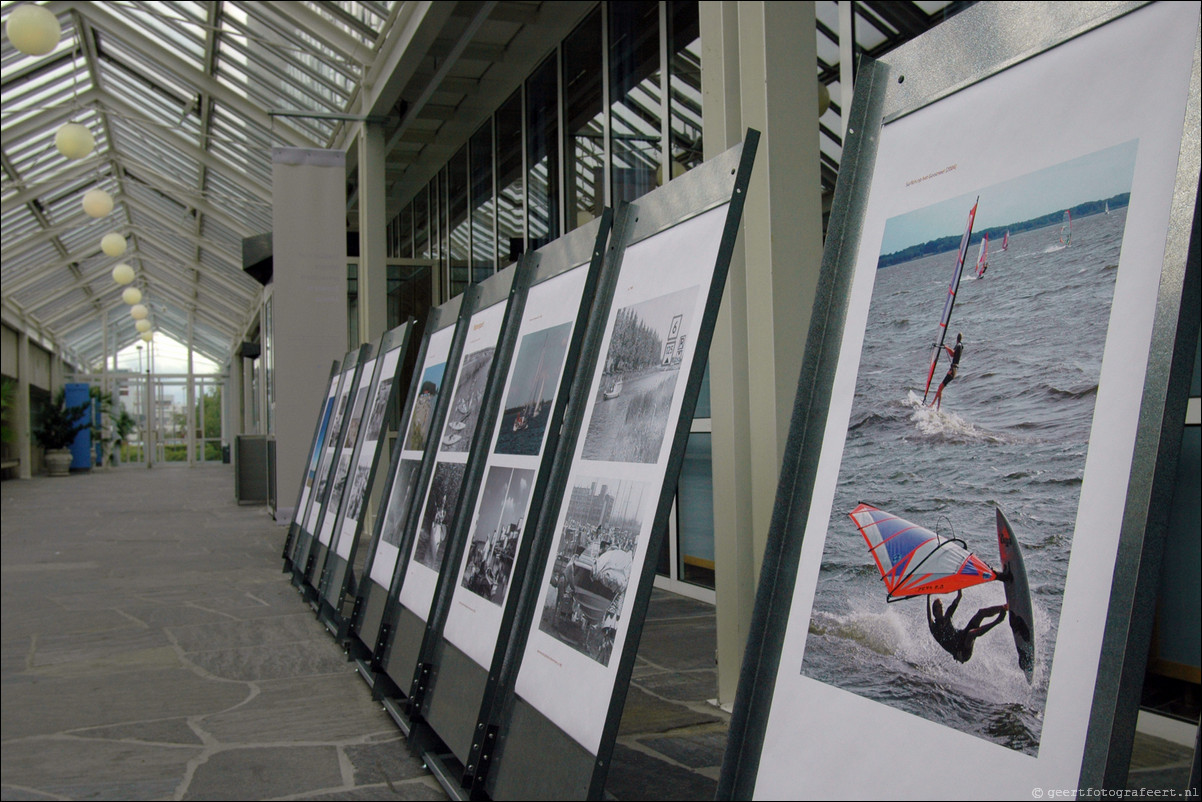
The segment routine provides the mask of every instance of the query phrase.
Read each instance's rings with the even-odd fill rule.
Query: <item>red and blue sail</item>
[[[923,527],[862,502],[849,514],[864,538],[887,589],[888,602],[921,595],[952,593],[997,579],[997,574],[982,561],[966,549],[962,541],[941,536]]]
[[[948,325],[960,283],[977,208],[977,201],[969,212],[965,231],[960,244],[956,261],[939,326],[937,342],[933,349],[923,399],[925,404],[933,376],[943,348],[943,344],[946,337]]]

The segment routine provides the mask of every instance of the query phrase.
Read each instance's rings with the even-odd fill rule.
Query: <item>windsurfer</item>
[[[952,380],[956,378],[958,371],[958,366],[963,352],[962,333],[958,333],[955,348],[950,348],[944,345],[944,349],[952,359],[952,363],[946,375],[942,381],[931,403],[939,409],[941,405],[941,396],[944,389]]]
[[[1004,604],[980,609],[971,619],[964,629],[958,631],[952,620],[957,607],[962,597],[962,592],[957,591],[956,598],[944,613],[942,600],[936,599],[932,603],[929,595],[927,615],[930,631],[937,642],[959,662],[965,663],[972,657],[974,641],[1005,620],[1008,605]],[[987,624],[981,625],[988,616],[997,616]]]

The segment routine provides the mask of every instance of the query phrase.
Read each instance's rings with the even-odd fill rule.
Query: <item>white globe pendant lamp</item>
[[[136,320],[135,327],[138,332],[144,333],[150,331],[152,326],[151,322],[147,319]]]
[[[101,248],[104,253],[111,257],[118,257],[123,255],[127,249],[127,243],[126,239],[122,234],[115,232],[111,232],[103,236],[101,243]]]
[[[147,307],[141,303],[137,303],[131,307],[130,314],[136,320],[146,319],[148,317],[149,311]]]
[[[125,303],[132,306],[141,302],[142,298],[142,293],[138,288],[130,286],[123,291],[122,298]]]
[[[134,269],[129,265],[125,263],[120,263],[113,268],[112,272],[112,276],[115,282],[120,285],[127,285],[133,282],[136,276]]]
[[[6,22],[5,29],[8,39],[18,51],[26,55],[38,56],[48,54],[57,47],[61,36],[61,27],[55,15],[43,6],[32,4],[24,4],[13,9]]]
[[[91,217],[98,219],[106,216],[112,211],[114,203],[111,196],[105,191],[101,189],[93,189],[84,194],[82,202],[84,211]]]
[[[145,342],[149,343],[153,338],[153,332],[149,331],[141,332],[141,339]]]
[[[77,160],[85,157],[91,153],[95,145],[95,140],[90,130],[84,125],[72,122],[62,125],[57,131],[55,137],[55,147],[65,157],[72,160]]]

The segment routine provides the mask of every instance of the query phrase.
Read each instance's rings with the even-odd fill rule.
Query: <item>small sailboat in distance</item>
[[[1072,233],[1072,220],[1071,209],[1065,211],[1060,231],[1060,244],[1066,247],[1070,245]]]
[[[1004,234],[1003,239],[1000,250],[1004,252],[1008,250],[1009,231],[1007,229]]]
[[[988,233],[984,233],[980,244],[976,268],[976,279],[982,279],[988,266]]]

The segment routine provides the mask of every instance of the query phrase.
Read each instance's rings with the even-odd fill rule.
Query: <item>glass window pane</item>
[[[556,58],[554,53],[541,64],[527,81],[527,140],[528,180],[527,198],[529,220],[530,248],[537,248],[557,238],[559,234],[558,217],[559,190],[558,159]]]
[[[696,2],[676,2],[668,4],[670,35],[669,81],[670,139],[673,178],[703,162],[702,99],[700,83],[701,40],[699,30],[698,7]]]
[[[412,219],[413,204],[411,202],[398,217],[398,246],[396,256],[400,258],[414,258],[413,248],[414,243]]]
[[[565,40],[563,51],[563,77],[565,112],[566,179],[565,184],[566,229],[571,230],[599,215],[604,203],[603,181],[604,149],[604,107],[602,77],[602,49],[601,12],[599,7]]]
[[[496,248],[494,235],[495,209],[492,187],[492,134],[491,123],[487,123],[474,134],[469,143],[471,162],[470,166],[472,263],[473,281],[481,281],[493,272],[495,265]]]
[[[348,346],[347,351],[359,347],[358,303],[357,270],[357,264],[347,264],[347,298]]]
[[[447,186],[448,200],[448,263],[450,279],[450,294],[452,298],[461,293],[471,281],[469,269],[470,243],[470,227],[468,217],[468,151],[465,145],[454,154],[447,166],[448,182]]]
[[[611,96],[610,113],[612,168],[612,204],[633,200],[653,189],[659,182],[661,135],[661,101],[658,2],[639,2],[610,3],[610,68]]]
[[[496,118],[497,222],[498,233],[497,244],[501,267],[515,261],[524,249],[524,218],[523,209],[524,179],[522,167],[523,142],[522,129],[521,93],[519,89],[497,111]]]
[[[414,252],[415,258],[430,259],[429,213],[427,193],[424,189],[419,191],[413,202],[414,216]]]
[[[714,542],[712,464],[712,435],[694,432],[689,436],[677,490],[679,579],[710,588],[714,588]]]

